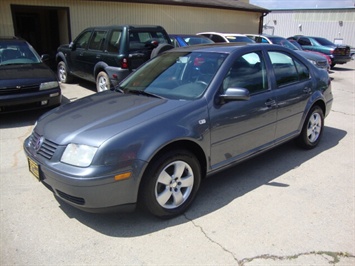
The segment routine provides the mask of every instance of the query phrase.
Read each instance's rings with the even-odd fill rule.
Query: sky
[[[274,9],[313,9],[322,8],[320,9],[329,8],[355,8],[355,0],[249,0],[251,4],[259,6],[264,8],[273,10]]]

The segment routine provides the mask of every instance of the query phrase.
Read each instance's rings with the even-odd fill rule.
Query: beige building
[[[161,25],[170,33],[193,33],[204,31],[216,31],[242,33],[257,33],[262,31],[263,17],[268,13],[267,9],[249,4],[249,0],[222,0],[218,1],[210,0],[203,1],[199,0],[180,0],[140,1],[136,0],[126,1],[70,0],[0,0],[0,36],[19,36],[29,41],[39,53],[46,53],[53,54],[59,45],[70,42],[85,28],[89,26],[121,24],[130,24]]]

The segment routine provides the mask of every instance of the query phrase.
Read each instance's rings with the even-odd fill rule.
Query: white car
[[[200,32],[202,33],[197,33],[197,35],[201,35],[206,37],[210,39],[216,43],[221,43],[225,42],[230,43],[240,42],[249,43],[254,43],[254,41],[249,38],[245,35],[244,34],[230,33],[209,32]]]

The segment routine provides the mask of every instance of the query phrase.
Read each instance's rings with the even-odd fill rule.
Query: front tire
[[[96,84],[97,92],[101,92],[107,90],[109,90],[111,86],[110,80],[106,72],[102,71],[98,73],[96,80]]]
[[[308,114],[303,126],[301,133],[296,140],[298,145],[303,148],[307,149],[311,149],[316,147],[320,141],[324,126],[324,114],[322,110],[319,106],[314,106],[311,110],[309,114]]]
[[[139,202],[144,208],[154,215],[161,218],[171,218],[185,212],[193,201],[199,188],[201,179],[201,172],[199,163],[195,156],[189,152],[184,150],[179,150],[177,151],[171,151],[161,156],[150,165],[144,175],[140,189],[140,195]]]
[[[69,74],[68,69],[66,65],[63,61],[60,61],[57,66],[57,72],[58,80],[63,83],[70,83],[72,80],[72,76]]]

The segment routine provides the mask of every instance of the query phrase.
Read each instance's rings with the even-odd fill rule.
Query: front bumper
[[[27,157],[38,166],[39,180],[59,198],[71,205],[79,209],[89,212],[131,211],[134,210],[137,199],[140,179],[137,174],[137,170],[133,171],[131,169],[143,169],[145,163],[141,161],[137,161],[131,166],[120,169],[116,169],[112,166],[99,166],[83,168],[67,165],[60,162],[53,162],[44,158],[35,151],[29,137],[24,141],[24,149]],[[117,182],[114,178],[115,175],[128,171],[132,171],[132,177]]]
[[[20,111],[51,107],[57,106],[61,104],[62,95],[59,87],[54,89],[32,92],[27,92],[12,94],[0,94],[0,113],[10,112],[15,111]]]
[[[344,64],[350,61],[351,60],[351,56],[349,55],[350,56],[335,55],[331,55],[332,64]]]

